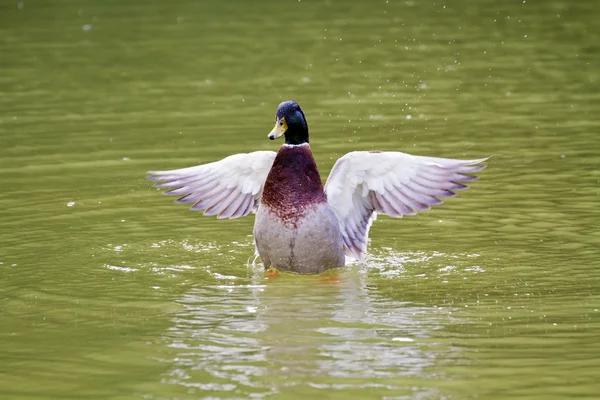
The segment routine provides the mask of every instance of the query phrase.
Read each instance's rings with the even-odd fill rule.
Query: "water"
[[[0,3],[0,176],[0,397],[10,399],[240,399],[244,398],[419,399],[555,399],[598,398],[600,366],[600,254],[599,57],[600,30],[593,2],[337,2],[150,1],[142,3],[64,1],[59,4],[39,0]],[[368,261],[344,268],[336,278],[283,275],[269,281],[259,266],[250,266],[252,217],[227,222],[203,217],[161,195],[144,178],[146,169],[178,168],[220,159],[233,153],[278,147],[266,139],[278,102],[291,98],[301,103],[308,117],[313,151],[324,177],[339,156],[354,149],[390,149],[431,156],[475,158],[494,154],[479,183],[426,214],[399,220],[380,218],[373,227]]]

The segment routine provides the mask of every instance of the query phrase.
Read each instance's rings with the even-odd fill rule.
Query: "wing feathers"
[[[216,217],[220,219],[225,218],[232,218],[232,217],[240,206],[244,199],[239,190],[236,189],[224,203],[226,206]]]
[[[219,205],[228,197],[233,193],[234,189],[226,189],[219,193],[206,198],[208,199],[206,201],[204,204],[205,208],[204,215],[207,216],[212,216],[217,214],[220,212]]]
[[[204,210],[204,215],[209,216],[215,215],[219,218],[236,218],[247,215],[255,208],[259,201],[266,178],[277,153],[270,151],[258,151],[253,153],[241,154],[236,154],[216,162],[177,170],[161,171],[150,171],[148,179],[157,182],[154,186],[161,189],[171,189],[165,194],[181,196],[176,202],[181,203],[194,203],[189,209],[196,210]]]
[[[176,200],[177,203],[187,203],[196,202],[209,197],[220,190],[221,188],[218,182],[214,181],[205,186],[202,186],[197,189],[189,186],[184,187],[185,192],[190,193]],[[172,194],[171,191],[164,194]],[[181,192],[176,194],[182,194]]]
[[[379,204],[380,204],[383,212],[382,213],[386,215],[397,217],[401,217],[402,213],[394,208],[393,203],[389,200],[394,199],[391,197],[382,195],[378,193],[375,194],[375,195]]]
[[[344,244],[347,254],[361,260],[366,252],[369,228],[377,212],[394,217],[401,217],[405,215],[414,215],[418,212],[427,210],[436,205],[442,204],[442,197],[456,196],[456,191],[468,188],[467,184],[479,178],[470,174],[480,171],[486,167],[482,163],[488,159],[460,160],[417,156],[396,152],[351,152],[339,159],[334,166],[325,187],[328,199],[340,222]]]
[[[423,193],[433,197],[449,197],[456,196],[456,193],[449,190],[438,188],[432,187],[428,187],[418,183],[418,182],[413,179],[409,179],[411,180],[405,183],[406,187],[413,191]]]
[[[397,217],[405,215],[411,216],[416,215],[415,211],[410,205],[410,200],[403,195],[400,190],[395,190],[389,194],[391,198],[392,198],[396,205],[396,209],[398,210],[401,215]]]
[[[246,197],[242,197],[239,205],[231,215],[230,218],[232,219],[248,215],[244,213],[247,207],[246,203],[249,199]],[[233,205],[232,208],[233,210]]]
[[[254,207],[254,202],[251,197],[247,197],[243,205],[244,207],[241,215],[244,216],[248,215],[253,209]]]

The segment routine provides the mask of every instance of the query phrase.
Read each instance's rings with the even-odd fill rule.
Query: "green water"
[[[549,399],[600,398],[600,22],[594,2],[546,1],[198,1],[0,1],[0,398],[13,399],[466,399]],[[351,150],[390,149],[431,156],[470,158],[494,155],[479,183],[430,212],[397,221],[383,217],[374,224],[368,262],[344,267],[337,282],[287,275],[268,281],[260,266],[251,266],[253,217],[226,222],[204,217],[162,195],[144,179],[146,170],[176,168],[217,160],[233,153],[278,147],[266,139],[278,102],[293,98],[304,107],[311,130],[312,150],[325,177],[338,157]]]

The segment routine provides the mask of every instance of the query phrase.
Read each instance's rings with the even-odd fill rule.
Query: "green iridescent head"
[[[275,126],[268,136],[271,141],[283,135],[284,135],[286,144],[296,145],[310,142],[309,141],[308,126],[303,112],[299,105],[295,102],[291,101],[283,101],[278,107],[275,119]]]

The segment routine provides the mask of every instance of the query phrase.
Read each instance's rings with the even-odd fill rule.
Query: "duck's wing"
[[[462,160],[416,156],[399,152],[363,152],[350,152],[336,162],[328,178],[325,188],[328,200],[339,220],[346,254],[361,261],[366,252],[369,228],[378,213],[398,218],[404,215],[414,215],[420,211],[428,210],[431,206],[441,204],[440,197],[455,196],[454,191],[468,188],[465,183],[479,179],[469,174],[482,170],[486,165],[478,165],[488,159]]]
[[[276,155],[274,151],[257,151],[252,153],[232,155],[216,162],[181,169],[166,171],[149,171],[148,179],[159,182],[154,187],[169,189],[165,194],[182,196],[176,202],[181,203],[194,203],[190,209],[195,210],[204,210],[204,215],[209,216],[217,215],[218,218],[236,218],[248,215],[251,211],[255,210],[260,200],[265,181]]]

